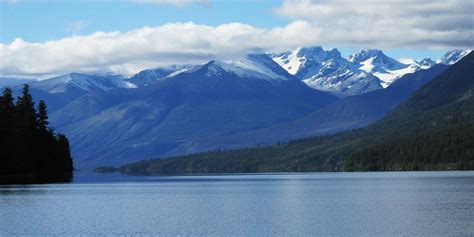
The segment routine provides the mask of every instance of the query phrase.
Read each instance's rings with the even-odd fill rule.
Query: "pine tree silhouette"
[[[11,88],[5,88],[0,98],[0,184],[11,183],[30,183],[61,182],[70,181],[73,173],[73,164],[71,155],[69,142],[66,136],[62,134],[55,134],[54,129],[49,126],[47,106],[43,100],[39,101],[37,111],[34,106],[35,104],[30,92],[28,84],[23,87],[21,96],[17,98],[15,105]]]

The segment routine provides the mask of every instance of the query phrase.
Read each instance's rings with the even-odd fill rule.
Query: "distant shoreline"
[[[387,173],[394,172],[392,173],[403,172],[465,172],[474,171],[474,170],[470,169],[465,170],[463,169],[450,169],[416,170],[381,170],[365,171],[361,170],[353,171],[346,171],[342,170],[336,171],[286,171],[252,172],[239,172],[217,173],[178,173],[174,174],[170,173],[162,174],[131,174],[124,172],[119,171],[121,167],[117,168],[110,166],[104,166],[98,167],[94,170],[94,173],[103,174],[120,174],[125,176],[136,177],[150,177],[173,176],[209,176],[232,175],[268,175],[291,174],[298,174],[321,173],[376,173],[378,172],[383,173]],[[105,169],[109,170],[106,172],[103,170]]]

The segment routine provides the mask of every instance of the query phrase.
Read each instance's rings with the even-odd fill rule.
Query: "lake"
[[[74,183],[67,184],[0,186],[0,236],[31,235],[97,235],[101,236],[128,235],[146,236],[155,235],[187,235],[225,236],[232,235],[257,236],[294,235],[300,236],[331,235],[341,236],[354,235],[375,235],[470,236],[474,236],[474,172],[379,172],[373,173],[320,173],[195,176],[153,177],[126,177],[118,175],[77,174]]]

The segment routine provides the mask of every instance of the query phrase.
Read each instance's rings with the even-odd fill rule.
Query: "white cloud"
[[[191,64],[202,63],[214,59],[226,60],[242,56],[250,52],[276,52],[309,45],[350,45],[354,48],[397,48],[430,49],[473,48],[473,40],[472,1],[421,1],[413,2],[393,1],[386,3],[371,1],[347,1],[286,1],[274,11],[280,15],[294,20],[286,26],[266,29],[240,23],[233,23],[211,26],[188,23],[172,23],[154,27],[145,27],[126,32],[97,32],[90,35],[69,37],[58,40],[39,43],[27,42],[19,38],[8,44],[0,44],[0,76],[38,76],[43,77],[76,71],[94,73],[111,72],[131,75],[143,69],[174,64]]]
[[[303,21],[296,21],[286,26],[269,29],[257,28],[247,24],[234,23],[219,25],[215,27],[190,23],[179,23],[167,24],[157,27],[145,27],[127,32],[97,32],[93,34],[84,36],[74,36],[58,40],[41,43],[35,43],[27,42],[21,39],[16,39],[9,44],[0,44],[0,75],[5,76],[9,75],[26,76],[50,76],[74,71],[85,72],[110,72],[129,74],[135,73],[140,70],[152,67],[174,64],[184,64],[203,63],[212,59],[218,59],[225,60],[241,56],[248,52],[278,51],[313,43],[313,36],[319,34],[318,30],[313,28],[307,23]]]
[[[303,20],[320,30],[321,35],[320,42],[325,43],[338,43],[359,45],[365,47],[443,48],[471,48],[474,43],[474,1],[470,0],[391,0],[387,1],[375,0],[321,0],[317,1],[305,0],[285,0],[280,7],[274,9],[275,14],[294,20]]]

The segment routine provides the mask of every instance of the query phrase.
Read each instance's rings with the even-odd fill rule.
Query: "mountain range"
[[[39,90],[43,88],[54,88],[53,95],[74,94],[74,99],[62,107],[51,112],[50,119],[57,129],[66,132],[72,144],[73,154],[78,158],[77,167],[93,167],[103,164],[118,164],[153,156],[165,156],[188,152],[194,141],[213,136],[237,133],[290,121],[303,116],[337,99],[335,96],[309,88],[304,83],[288,74],[268,57],[266,61],[260,57],[252,55],[245,59],[230,63],[212,61],[204,65],[194,67],[173,76],[160,79],[149,85],[130,89],[122,87],[111,89],[104,85],[112,85],[113,79],[104,80],[102,87],[88,82],[80,85],[68,83],[67,90],[43,86],[48,80],[32,87]],[[90,88],[89,93],[81,94],[84,88]],[[67,77],[78,77],[77,73]],[[96,82],[98,78],[88,78]]]
[[[234,150],[207,152],[162,159],[146,160],[122,166],[118,169],[108,168],[109,172],[116,170],[129,175],[147,175],[213,173],[279,172],[318,171],[388,171],[411,170],[474,170],[474,53],[470,53],[452,66],[444,70],[411,95],[384,118],[364,128],[340,133],[330,136],[296,140],[288,143],[262,147],[253,147]],[[424,83],[419,74],[413,79],[420,78],[419,83]]]
[[[309,86],[315,89],[329,92],[341,97],[356,95],[387,87],[402,76],[408,73],[412,73],[422,69],[427,69],[436,64],[433,60],[426,58],[419,62],[412,60],[409,64],[405,64],[387,56],[380,50],[362,50],[346,58],[342,57],[340,52],[337,49],[325,50],[321,47],[311,47],[307,48],[299,48],[293,51],[271,55],[274,61],[291,74],[303,81]],[[446,59],[440,59],[440,64],[449,64],[449,58],[454,62],[463,57],[467,51],[456,50],[445,54]]]
[[[328,134],[366,126],[383,117],[415,91],[448,67],[440,63],[452,63],[462,58],[467,51],[455,51],[447,53],[434,67],[432,59],[404,64],[386,56],[379,50],[365,50],[344,59],[337,49],[325,50],[320,47],[311,47],[280,54],[251,54],[243,58],[227,62],[211,61],[203,65],[179,65],[142,71],[131,77],[116,75],[92,75],[73,73],[45,80],[30,82],[33,98],[44,99],[49,106],[51,124],[59,131],[66,134],[70,139],[76,166],[80,168],[91,168],[102,165],[117,165],[153,157],[164,157],[220,149],[225,149],[273,143],[303,137]],[[392,75],[392,79],[384,81],[383,73]],[[15,91],[19,92],[19,87],[14,87]]]

